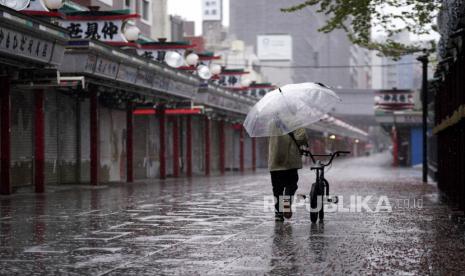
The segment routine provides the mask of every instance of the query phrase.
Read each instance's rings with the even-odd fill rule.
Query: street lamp
[[[166,52],[164,60],[167,65],[174,68],[178,68],[184,65],[184,59],[180,53],[173,51],[169,51],[167,52]]]
[[[124,37],[129,41],[136,41],[139,39],[140,29],[135,25],[134,21],[130,20],[124,23],[123,30]]]
[[[427,93],[428,87],[427,79],[428,59],[428,52],[424,49],[424,54],[416,59],[422,63],[422,117],[423,151],[423,158],[422,179],[424,183],[427,183],[427,169],[428,171],[427,164],[427,127],[428,105],[428,97]]]
[[[208,66],[203,65],[199,65],[197,68],[197,73],[199,77],[205,80],[207,80],[211,78],[212,76],[212,74]]]
[[[19,11],[24,9],[29,5],[30,1],[31,0],[0,0],[0,4],[8,7],[15,10]]]
[[[57,10],[61,8],[64,4],[64,1],[62,0],[43,0],[43,2],[48,9],[51,10]]]
[[[187,65],[192,66],[198,65],[197,64],[199,60],[199,56],[198,55],[194,53],[189,53],[191,54],[187,55],[186,60]]]
[[[222,67],[220,65],[216,64],[212,64],[210,67],[210,71],[213,75],[217,75],[221,73],[222,69]]]

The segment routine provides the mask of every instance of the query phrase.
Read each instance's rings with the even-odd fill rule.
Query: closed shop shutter
[[[225,123],[225,169],[228,170],[233,170],[234,168],[234,142],[233,135],[234,131],[231,125],[227,123]]]
[[[199,175],[204,173],[205,152],[204,147],[205,149],[204,128],[204,117],[198,116],[192,116],[192,147],[193,145],[192,152],[192,166],[193,174],[197,174]]]
[[[252,140],[246,132],[247,131],[243,130],[244,132],[244,167],[246,170],[251,169],[252,169]]]
[[[33,171],[33,113],[34,109],[33,100],[33,91],[26,91],[13,89],[11,96],[11,183],[13,187],[17,186],[32,185]]]
[[[57,93],[57,99],[59,115],[58,118],[58,145],[59,167],[59,183],[77,183],[77,153],[77,121],[76,110],[77,106],[76,102],[76,98],[61,93]]]
[[[187,166],[186,162],[187,154],[187,117],[183,116],[179,118],[179,129],[180,135],[179,139],[180,147],[179,153],[180,161],[180,166],[179,164],[180,170],[180,175],[185,175],[187,171]]]
[[[239,170],[240,168],[240,133],[238,130],[234,129],[233,134],[233,148],[234,156],[233,158],[234,170]]]
[[[217,121],[213,121],[212,119],[211,124],[211,129],[210,133],[211,141],[210,151],[211,167],[212,172],[219,172],[220,166],[220,143],[219,126],[219,122]]]
[[[173,127],[173,120],[177,119],[176,118],[175,116],[169,116],[171,117],[167,117],[166,124],[166,138],[165,143],[166,168],[166,172],[167,176],[172,176],[173,174],[173,164],[174,160],[173,149],[173,140],[174,136]]]
[[[267,168],[268,166],[268,138],[256,138],[256,149],[257,151],[256,156],[257,164],[257,168]]]
[[[160,151],[160,139],[159,135],[160,131],[160,125],[159,118],[155,116],[149,116],[149,130],[147,140],[147,157],[146,162],[147,178],[158,178],[160,174],[160,161],[159,157]]]
[[[58,112],[57,95],[56,90],[50,90],[45,92],[44,106],[45,118],[45,183],[56,184],[59,182],[58,171],[58,120],[59,116]]]
[[[89,99],[85,99],[80,102],[79,130],[80,132],[80,146],[79,150],[80,154],[80,164],[79,168],[80,174],[80,181],[85,183],[90,181],[90,103]]]
[[[147,116],[136,115],[134,118],[133,142],[134,140],[133,148],[134,154],[133,159],[134,157],[133,165],[134,175],[135,179],[143,179],[147,178],[147,174],[145,161],[147,156],[147,142],[149,130],[149,117]]]
[[[124,146],[125,145],[126,121],[126,113],[125,111],[101,107],[100,110],[100,180],[104,182],[111,181],[121,181],[126,178],[125,173],[126,156],[125,155],[126,150]]]

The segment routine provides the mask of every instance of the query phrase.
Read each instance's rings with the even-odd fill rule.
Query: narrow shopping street
[[[390,168],[388,152],[368,157],[351,158],[335,162],[327,174],[333,193],[341,196],[345,208],[326,214],[324,223],[311,224],[308,213],[303,205],[296,206],[297,210],[292,219],[284,222],[275,222],[272,212],[268,211],[267,197],[272,193],[267,171],[220,176],[159,180],[144,182],[103,185],[95,187],[66,185],[50,186],[46,194],[35,194],[21,190],[13,195],[1,197],[0,275],[153,275],[158,274],[177,275],[239,275],[268,273],[274,275],[333,274],[351,273],[362,274],[455,274],[459,273],[465,265],[465,240],[463,224],[454,219],[453,211],[442,202],[435,185],[421,183],[421,169]],[[372,196],[367,205],[374,211],[381,197],[387,196],[389,203],[384,202],[380,212],[357,211],[350,196]],[[301,171],[298,193],[307,193],[313,176],[307,167]],[[388,205],[392,208],[392,212],[385,211]]]

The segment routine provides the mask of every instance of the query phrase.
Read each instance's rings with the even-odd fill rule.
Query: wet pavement
[[[388,154],[348,159],[336,162],[326,175],[331,184],[331,191],[340,196],[339,211],[326,213],[324,223],[311,224],[305,205],[301,199],[292,219],[284,222],[275,222],[273,212],[269,212],[271,188],[269,176],[266,171],[250,174],[216,177],[144,182],[132,184],[113,184],[94,188],[87,186],[54,186],[44,195],[23,192],[0,198],[0,275],[252,275],[326,274],[330,275],[346,273],[363,274],[465,274],[465,227],[450,216],[453,211],[442,202],[434,185],[422,185],[419,169],[391,169]],[[308,169],[300,170],[299,193],[307,193],[314,177]]]

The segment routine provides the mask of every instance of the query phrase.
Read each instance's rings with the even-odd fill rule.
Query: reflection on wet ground
[[[292,219],[283,223],[274,223],[273,213],[264,211],[264,197],[272,194],[267,172],[219,177],[153,181],[131,184],[115,184],[93,188],[88,186],[63,186],[49,187],[49,192],[43,196],[25,192],[0,198],[0,275],[50,274],[85,275],[152,275],[156,274],[217,275],[271,274],[276,275],[303,274],[339,274],[352,272],[358,274],[458,274],[465,273],[465,238],[463,226],[449,219],[450,209],[439,201],[436,186],[421,184],[421,171],[413,169],[391,169],[388,164],[389,155],[383,154],[374,156],[338,161],[327,174],[333,192],[344,197],[345,211],[327,213],[324,223],[311,224],[305,206],[299,206]],[[374,210],[380,198],[385,195],[388,199],[393,212],[356,212],[359,202],[356,196],[373,196],[367,205]],[[310,171],[302,169],[298,193],[307,193],[313,178]]]

